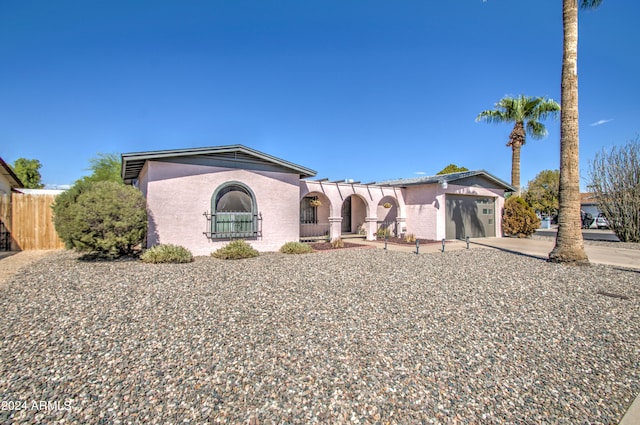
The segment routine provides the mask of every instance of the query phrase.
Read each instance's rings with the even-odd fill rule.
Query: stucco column
[[[377,227],[377,217],[367,217],[365,218],[366,228],[366,240],[375,240],[376,238],[375,233],[376,235]]]
[[[328,217],[329,223],[330,223],[329,236],[330,241],[341,238],[341,229],[342,217]]]
[[[406,233],[406,217],[397,217],[396,220],[396,237],[399,237],[405,233]]]

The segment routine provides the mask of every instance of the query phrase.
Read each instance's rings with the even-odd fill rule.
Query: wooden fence
[[[51,206],[55,200],[56,195],[48,194],[41,194],[35,195],[29,194],[13,193],[12,197],[11,214],[12,218],[10,230],[13,241],[13,249],[18,250],[57,249],[64,248],[64,244],[59,238],[55,230],[53,223],[53,216]]]

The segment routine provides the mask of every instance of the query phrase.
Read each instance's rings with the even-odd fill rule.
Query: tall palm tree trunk
[[[577,46],[578,42],[578,0],[563,0],[563,19],[564,41],[561,90],[560,161],[559,202],[558,230],[555,247],[549,255],[549,261],[577,264],[590,264],[585,251],[581,228],[579,172],[579,127],[578,104]]]
[[[507,145],[512,147],[512,162],[511,185],[515,187],[519,197],[521,195],[520,178],[521,170],[520,166],[521,160],[521,148],[524,144],[526,139],[526,135],[523,122],[517,121],[510,135],[510,139]]]
[[[517,145],[513,144],[512,147],[512,164],[511,183],[516,189],[517,196],[521,196],[520,179],[520,172],[521,150],[521,145]]]

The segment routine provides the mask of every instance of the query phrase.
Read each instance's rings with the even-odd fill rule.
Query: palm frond
[[[560,109],[560,105],[552,99],[548,99],[544,97],[533,97],[522,95],[516,97],[510,96],[506,96],[499,100],[495,105],[495,109],[481,112],[475,120],[491,123],[497,123],[533,122],[531,129],[526,131],[535,138],[542,137],[547,133],[543,125],[537,121],[556,116]],[[543,132],[541,134],[538,125],[542,125]]]
[[[483,121],[489,123],[502,123],[511,121],[509,117],[504,114],[503,111],[497,110],[485,110],[480,113],[476,118],[476,122]]]
[[[560,105],[552,99],[538,98],[538,101],[534,109],[531,111],[530,116],[538,120],[543,120],[549,118],[557,118],[560,110]]]
[[[545,126],[541,122],[533,120],[529,120],[526,125],[527,133],[534,139],[541,139],[547,136],[548,133]]]
[[[602,0],[583,0],[580,2],[580,6],[582,9],[597,8],[602,2]]]

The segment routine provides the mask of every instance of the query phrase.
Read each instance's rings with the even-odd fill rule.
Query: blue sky
[[[503,95],[547,96],[559,101],[562,48],[561,1],[487,0],[426,1],[422,0],[252,0],[58,1],[2,0],[0,8],[0,156],[9,163],[20,157],[40,159],[42,179],[48,185],[69,184],[88,173],[89,160],[97,154],[212,146],[239,143],[318,171],[317,178],[350,178],[366,182],[436,173],[450,162],[472,169],[484,169],[510,182],[511,150],[505,146],[512,126],[474,122],[479,111],[491,108]],[[586,179],[589,160],[601,149],[624,144],[638,135],[640,118],[640,47],[640,2],[633,0],[605,0],[597,10],[581,11],[579,57],[581,173]],[[549,136],[543,140],[529,140],[522,152],[522,182],[523,186],[541,170],[559,167],[559,121],[547,121]]]

